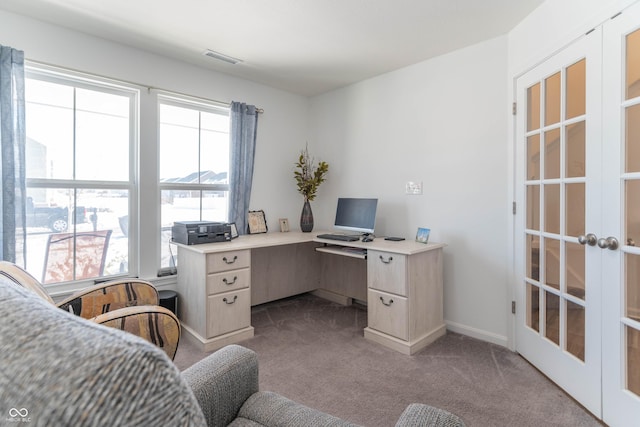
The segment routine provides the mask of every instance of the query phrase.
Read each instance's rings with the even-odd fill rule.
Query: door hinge
[[[512,114],[515,115],[517,114],[517,103],[515,102],[513,102],[512,107]]]
[[[516,215],[517,209],[516,205],[517,206],[515,201],[513,201],[512,204],[512,214],[515,215]]]
[[[511,304],[511,310],[512,314],[516,314],[516,301],[512,301]]]

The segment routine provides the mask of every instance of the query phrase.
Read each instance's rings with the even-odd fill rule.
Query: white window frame
[[[139,274],[139,251],[140,243],[137,237],[138,199],[138,156],[140,119],[139,121],[140,88],[124,82],[84,73],[27,61],[25,65],[25,79],[35,79],[80,88],[93,90],[128,97],[130,109],[129,138],[129,181],[104,181],[64,179],[26,178],[26,188],[62,188],[71,190],[86,189],[127,190],[129,195],[128,205],[129,217],[128,250],[128,271],[121,275],[102,276],[97,278],[63,283],[45,285],[51,294],[64,294],[100,282],[120,276],[135,277]]]
[[[178,95],[166,92],[160,92],[157,98],[158,120],[158,162],[162,154],[159,141],[161,137],[160,132],[160,105],[166,105],[198,111],[227,116],[230,118],[231,110],[229,105],[214,101],[182,95]],[[160,203],[162,192],[167,190],[186,191],[223,191],[229,194],[231,190],[229,182],[225,184],[174,183],[161,182],[159,176],[160,172],[158,172],[158,187],[159,215],[161,215],[161,210]],[[159,277],[178,273],[173,265],[168,267],[162,267],[162,248],[158,246],[158,264],[161,266],[158,273]],[[162,219],[159,225],[158,238],[161,245],[162,223]],[[228,176],[231,177],[231,170],[234,166],[230,161],[229,166]],[[200,207],[200,220],[202,220],[202,201]]]

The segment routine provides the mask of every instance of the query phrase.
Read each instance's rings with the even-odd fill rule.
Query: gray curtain
[[[2,216],[2,223],[0,227],[0,236],[2,243],[0,250],[0,259],[10,261],[25,266],[26,257],[25,246],[26,237],[25,218],[26,185],[25,172],[25,147],[26,143],[25,116],[24,65],[24,52],[0,45],[0,155],[2,174],[0,201],[0,209]]]
[[[230,138],[231,148],[230,159],[231,163],[229,209],[229,221],[235,223],[239,234],[246,234],[247,220],[251,192],[254,163],[257,130],[258,112],[255,106],[237,102],[231,102]]]

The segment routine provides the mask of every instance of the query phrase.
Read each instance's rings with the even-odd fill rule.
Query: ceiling
[[[505,34],[545,0],[178,0],[119,0],[99,1],[77,0],[0,0],[0,8],[197,65],[302,95],[313,96]],[[234,65],[202,55],[206,48],[242,60]]]

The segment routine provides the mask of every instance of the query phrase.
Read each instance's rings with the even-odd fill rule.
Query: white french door
[[[518,112],[516,119],[516,199],[518,208],[515,235],[517,285],[516,350],[595,415],[611,426],[624,425],[639,419],[640,403],[640,4],[636,4],[517,79],[516,84]]]
[[[606,190],[603,199],[603,217],[602,238],[613,237],[619,239],[618,250],[604,250],[602,255],[603,333],[603,421],[614,426],[635,423],[640,424],[640,4],[636,4],[606,24],[603,29],[603,145],[603,185]]]
[[[600,252],[581,244],[589,233],[599,230],[601,226],[601,113],[600,72],[601,32],[597,29],[527,73],[517,80],[517,104],[520,108],[516,117],[517,201],[518,211],[516,237],[516,266],[519,277],[517,300],[516,350],[595,414],[600,417],[601,359],[601,315]]]

